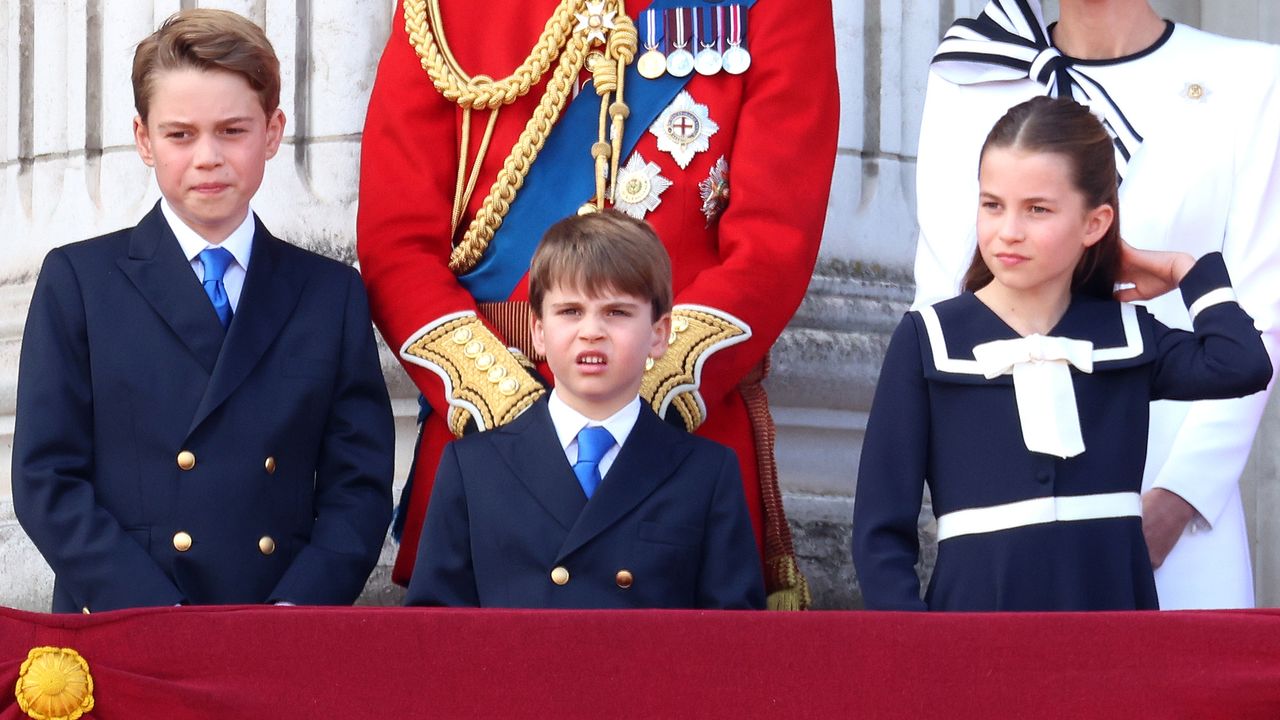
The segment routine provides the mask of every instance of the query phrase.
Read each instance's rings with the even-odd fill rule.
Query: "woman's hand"
[[[1136,249],[1121,239],[1117,286],[1124,288],[1115,290],[1115,299],[1122,301],[1133,301],[1150,299],[1164,294],[1176,288],[1187,273],[1195,263],[1195,259],[1187,253]]]

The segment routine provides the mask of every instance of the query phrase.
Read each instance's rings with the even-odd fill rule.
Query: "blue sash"
[[[562,113],[531,168],[525,182],[479,263],[457,279],[478,302],[504,302],[527,272],[533,254],[545,231],[554,223],[573,214],[595,194],[594,162],[589,150],[598,137],[599,101],[592,84],[588,84]],[[630,110],[623,137],[621,162],[628,158],[641,137],[692,77],[677,78],[667,74],[653,80],[641,78],[633,62],[626,70],[626,101]],[[692,6],[690,0],[654,0],[649,8],[660,9]],[[752,6],[757,0],[724,0],[714,4]]]

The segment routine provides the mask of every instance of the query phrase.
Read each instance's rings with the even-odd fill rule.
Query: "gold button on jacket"
[[[617,572],[615,578],[615,582],[619,588],[626,589],[632,586],[634,579],[632,573],[629,571],[624,569]]]
[[[265,461],[264,465],[265,469],[268,474],[273,474],[276,470],[277,464],[275,458],[272,456],[268,456]]]
[[[191,535],[184,531],[180,531],[174,534],[172,542],[174,547],[178,552],[185,552],[189,550],[193,543],[193,539]]]
[[[264,536],[259,540],[258,545],[260,552],[264,555],[270,555],[275,551],[276,547],[275,541],[269,536]]]
[[[570,578],[568,570],[561,566],[556,566],[551,573],[551,579],[554,584],[562,586],[568,583]]]
[[[183,450],[177,454],[177,464],[179,468],[185,471],[193,469],[196,463],[196,457],[191,451]]]

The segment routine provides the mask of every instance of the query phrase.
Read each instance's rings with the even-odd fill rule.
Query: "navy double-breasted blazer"
[[[447,445],[439,467],[406,601],[411,605],[563,608],[763,608],[765,601],[761,565],[743,493],[736,457],[728,448],[674,429],[645,406],[605,478],[590,500],[586,498],[560,445],[544,398],[514,421],[490,431],[469,436]]]
[[[245,603],[346,604],[355,600],[377,559],[389,519],[394,432],[362,284],[354,269],[275,239],[258,220],[239,307],[226,332],[157,205],[136,227],[56,249],[48,254],[36,285],[21,349],[13,465],[13,494],[17,517],[55,573],[54,611],[98,610],[181,603]]]

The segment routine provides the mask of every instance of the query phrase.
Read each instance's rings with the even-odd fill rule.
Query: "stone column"
[[[823,246],[814,279],[799,313],[773,351],[773,374],[768,386],[778,430],[777,450],[780,476],[803,567],[810,578],[817,608],[853,608],[861,604],[851,566],[849,538],[853,491],[862,437],[886,342],[912,297],[911,267],[914,255],[915,151],[928,59],[951,15],[932,0],[906,0],[902,2],[838,2],[834,4],[842,107],[839,148]]]

